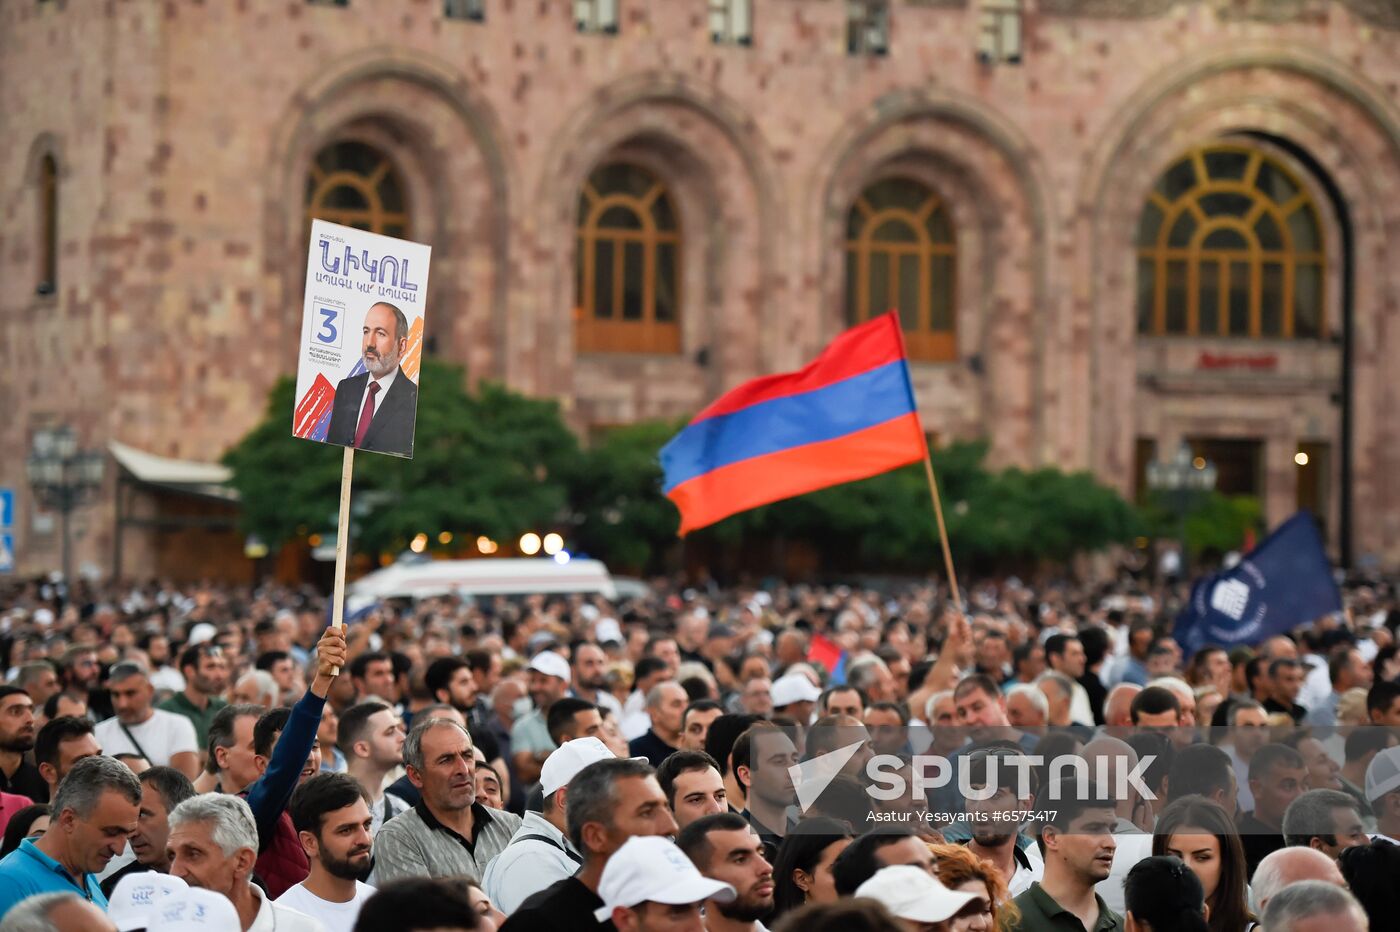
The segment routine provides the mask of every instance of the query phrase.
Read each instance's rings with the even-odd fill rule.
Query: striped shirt
[[[385,824],[374,839],[374,867],[369,884],[377,887],[403,877],[432,877],[467,876],[479,882],[489,861],[505,848],[522,821],[519,816],[475,803],[470,807],[473,817],[472,837],[468,839],[442,824],[421,801],[417,806],[397,816]]]

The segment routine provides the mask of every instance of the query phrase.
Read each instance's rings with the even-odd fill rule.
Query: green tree
[[[426,532],[435,546],[438,531],[481,534],[509,541],[526,529],[550,527],[567,511],[566,466],[579,456],[576,439],[563,423],[556,402],[529,398],[488,382],[468,392],[461,368],[425,359],[421,374],[413,460],[376,454],[357,455],[354,481],[355,549],[374,553],[402,549],[417,533]],[[292,379],[284,378],[273,389],[264,419],[223,458],[234,471],[233,484],[242,497],[242,526],[274,546],[289,540],[302,528],[320,532],[334,527],[338,506],[341,448],[293,438],[289,429],[295,394]]]
[[[662,569],[666,556],[677,544],[678,510],[661,492],[662,472],[657,456],[661,447],[684,426],[684,421],[649,421],[609,431],[580,456],[568,477],[574,516],[574,542],[581,551],[606,560],[611,569],[648,572]]]
[[[1183,539],[1188,555],[1194,559],[1217,556],[1242,548],[1248,530],[1261,530],[1263,518],[1262,506],[1257,498],[1250,496],[1227,496],[1217,491],[1193,496],[1183,514],[1164,494],[1151,496],[1141,510],[1146,533],[1156,538]]]
[[[1087,473],[1064,473],[1053,469],[988,471],[984,465],[986,443],[955,443],[932,454],[955,562],[959,570],[1006,569],[1036,560],[1065,560],[1080,551],[1093,550],[1130,539],[1138,531],[1137,515],[1116,492],[1100,484]],[[731,517],[700,534],[726,547],[755,534],[816,542],[829,563],[846,568],[918,571],[941,565],[929,489],[921,463],[858,482],[830,488]]]

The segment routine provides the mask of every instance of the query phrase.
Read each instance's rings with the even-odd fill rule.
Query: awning
[[[238,501],[238,493],[228,485],[233,476],[232,470],[220,464],[176,459],[155,455],[111,440],[108,445],[109,452],[130,478],[141,484],[232,501]]]

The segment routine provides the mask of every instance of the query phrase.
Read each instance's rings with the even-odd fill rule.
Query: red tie
[[[375,397],[380,388],[380,383],[371,380],[369,387],[359,419],[354,440],[354,445],[357,449],[361,446],[368,431],[375,411]]]

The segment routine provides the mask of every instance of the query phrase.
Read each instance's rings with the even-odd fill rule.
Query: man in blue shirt
[[[25,839],[19,848],[0,861],[0,919],[22,900],[39,893],[72,892],[105,909],[107,904],[96,877],[126,845],[128,835],[136,829],[141,793],[140,782],[126,765],[109,757],[90,757],[76,763],[59,786],[53,800],[50,828],[40,840]]]

